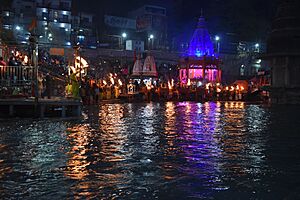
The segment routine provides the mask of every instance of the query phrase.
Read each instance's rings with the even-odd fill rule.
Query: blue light
[[[195,55],[198,57],[200,57],[204,54],[202,53],[198,50],[197,49]]]
[[[194,33],[189,45],[188,54],[189,56],[193,56],[200,57],[205,55],[209,56],[213,56],[214,54],[214,46],[210,38],[210,36],[207,29],[206,28],[205,20],[202,16],[201,18],[200,16],[197,28]]]

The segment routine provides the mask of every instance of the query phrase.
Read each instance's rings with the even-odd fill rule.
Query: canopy
[[[133,69],[132,76],[136,76],[151,77],[157,77],[158,75],[154,58],[153,56],[147,56],[145,60],[144,65],[143,65],[141,60],[139,58],[134,64]]]
[[[155,61],[153,56],[147,56],[144,63],[143,68],[143,75],[146,76],[157,77],[158,75],[157,73]]]
[[[141,76],[143,73],[143,65],[141,60],[139,59],[137,59],[134,64],[133,69],[132,76]]]

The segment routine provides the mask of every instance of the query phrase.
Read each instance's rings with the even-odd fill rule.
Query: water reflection
[[[35,121],[9,122],[0,125],[0,197],[19,198],[66,198],[85,199],[89,198],[104,199],[145,199],[164,198],[171,199],[204,198],[234,199],[241,195],[246,198],[270,197],[268,192],[262,191],[271,191],[271,184],[267,180],[274,173],[279,174],[274,157],[279,154],[277,149],[280,142],[270,138],[272,127],[279,117],[273,114],[272,109],[259,105],[248,105],[242,102],[224,102],[196,103],[188,102],[178,103],[168,102],[164,103],[132,104],[109,104],[87,107],[84,111],[84,120],[76,122]],[[289,169],[296,173],[297,165],[291,165]],[[300,141],[299,137],[294,136],[294,144]],[[289,144],[291,140],[284,140],[285,144]],[[294,174],[289,173],[290,177]]]

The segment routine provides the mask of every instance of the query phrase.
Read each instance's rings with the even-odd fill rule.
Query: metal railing
[[[0,86],[3,87],[17,87],[28,86],[32,84],[32,80],[33,82],[35,79],[35,68],[32,66],[0,66]]]

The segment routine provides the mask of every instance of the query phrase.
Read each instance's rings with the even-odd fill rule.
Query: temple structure
[[[271,101],[274,103],[285,104],[290,103],[294,104],[295,103],[300,104],[300,32],[300,0],[281,0],[279,6],[276,17],[272,25],[272,30],[268,39],[267,46],[267,53],[264,57],[268,60],[272,70],[271,97]]]
[[[143,64],[142,60],[139,57],[135,62],[133,67],[132,76],[132,77],[141,78],[157,78],[158,75],[155,61],[153,56],[149,55],[150,56],[147,56]]]
[[[214,45],[211,40],[209,33],[206,27],[205,19],[202,15],[199,19],[197,27],[190,42],[189,47],[187,54],[181,58],[179,64],[180,68],[179,73],[180,81],[183,86],[189,83],[197,85],[201,85],[204,83],[213,82],[213,83],[221,81],[220,61],[215,54],[214,49]]]

